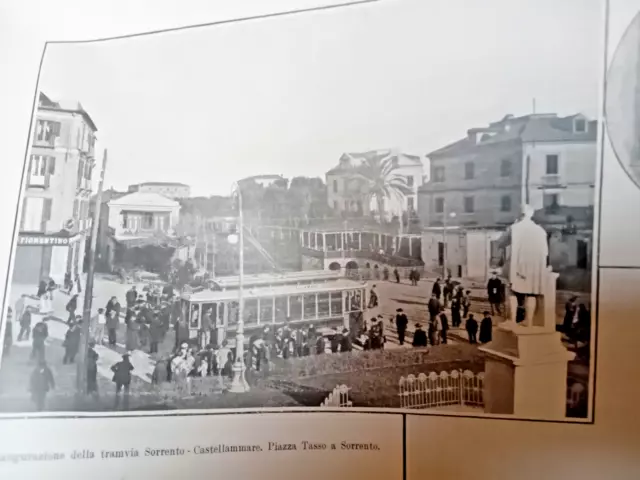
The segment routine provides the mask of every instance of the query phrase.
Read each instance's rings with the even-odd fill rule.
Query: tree
[[[399,168],[397,155],[393,155],[390,151],[372,151],[359,154],[349,154],[353,158],[362,160],[362,162],[354,168],[352,178],[360,181],[363,189],[364,200],[368,201],[375,199],[380,218],[380,222],[384,217],[384,202],[385,198],[390,199],[394,197],[401,200],[412,191],[407,184],[406,178],[398,173]]]

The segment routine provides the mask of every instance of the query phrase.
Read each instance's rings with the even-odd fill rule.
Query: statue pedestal
[[[537,296],[535,301],[536,311],[530,316],[530,320],[519,324],[512,320],[500,324],[494,331],[492,342],[479,349],[486,354],[485,365],[484,400],[486,413],[501,414],[512,414],[521,417],[558,420],[566,418],[567,373],[568,362],[574,359],[575,355],[563,346],[560,333],[556,331],[555,311],[557,274],[548,269],[543,295]]]
[[[566,418],[567,364],[576,356],[565,348],[561,341],[561,334],[542,327],[527,327],[505,322],[497,327],[492,342],[479,349],[486,354],[484,393],[485,412],[496,414],[512,414],[522,417],[559,420]]]

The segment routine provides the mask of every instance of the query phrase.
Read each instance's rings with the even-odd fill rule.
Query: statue
[[[512,225],[510,233],[511,241],[510,256],[508,268],[508,272],[511,289],[510,304],[511,320],[515,323],[519,301],[523,302],[525,311],[525,325],[532,326],[537,304],[537,298],[544,294],[548,269],[547,265],[549,250],[546,231],[532,220],[534,209],[528,205],[524,205],[522,218]]]

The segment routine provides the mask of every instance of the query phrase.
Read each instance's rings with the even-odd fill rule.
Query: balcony
[[[27,180],[27,187],[34,188],[40,188],[45,189],[49,187],[49,179],[48,175],[35,175],[30,173]]]
[[[558,174],[548,174],[541,177],[541,182],[540,188],[562,188],[563,186],[561,182],[561,176]]]
[[[82,177],[79,182],[77,186],[77,189],[78,193],[85,192],[91,192],[92,188],[92,183],[90,179],[85,179],[87,178]]]

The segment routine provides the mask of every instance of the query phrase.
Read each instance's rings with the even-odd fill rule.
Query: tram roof
[[[367,282],[348,279],[344,278],[340,278],[334,282],[303,285],[281,285],[266,287],[248,288],[244,289],[244,300],[267,297],[310,294],[317,293],[337,292],[354,289],[366,288]],[[180,298],[196,303],[205,303],[222,301],[227,300],[237,300],[239,291],[218,291],[205,290],[195,293],[183,293]]]
[[[276,283],[283,283],[310,280],[319,280],[338,279],[342,277],[340,271],[322,270],[309,270],[304,271],[277,273],[272,273],[245,275],[243,280],[246,285],[252,285]],[[239,276],[226,276],[216,278],[212,281],[223,288],[239,286]]]

